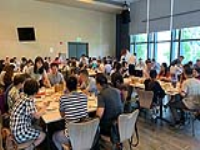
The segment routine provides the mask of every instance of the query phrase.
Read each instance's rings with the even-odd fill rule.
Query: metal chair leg
[[[195,127],[194,122],[195,124],[195,118],[192,118],[192,136],[195,136]]]
[[[129,141],[130,150],[132,150],[132,137]]]

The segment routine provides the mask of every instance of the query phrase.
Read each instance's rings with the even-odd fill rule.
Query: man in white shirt
[[[130,65],[136,65],[136,59],[137,61],[136,54],[135,52],[134,55],[130,55],[130,57],[128,63]]]
[[[176,82],[178,81],[178,76],[180,76],[182,74],[183,70],[182,65],[181,67],[181,62],[178,60],[177,60],[174,65],[173,64],[170,68],[170,73],[173,81]]]
[[[86,54],[82,54],[81,58],[80,59],[80,63],[82,63],[88,65],[89,61],[88,63],[88,58],[84,55]]]
[[[145,68],[145,64],[142,59],[143,58],[140,58],[138,64],[136,64],[136,70],[143,70]]]
[[[195,110],[200,109],[200,103],[199,99],[200,95],[200,82],[199,80],[194,78],[193,75],[193,70],[189,65],[185,65],[184,68],[184,75],[186,76],[186,80],[183,83],[180,90],[179,95],[176,96],[176,100],[172,101],[171,101],[169,105],[175,121],[175,124],[179,125],[183,123],[184,123],[185,119],[184,117],[184,113],[183,109],[190,109]],[[180,117],[178,113],[177,110],[178,108],[181,112],[181,116]],[[194,97],[198,97],[197,99]]]
[[[111,73],[112,67],[110,63],[106,60],[105,63],[105,68],[104,66],[105,70],[105,73],[109,75]]]

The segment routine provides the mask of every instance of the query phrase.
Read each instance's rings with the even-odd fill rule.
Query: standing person
[[[179,57],[171,62],[170,66],[173,66],[177,64],[178,63],[182,64],[182,62],[184,58],[184,56],[179,56]]]
[[[123,105],[121,99],[120,91],[115,88],[108,86],[107,78],[102,74],[97,74],[96,78],[96,82],[97,88],[99,92],[98,97],[98,104],[96,114],[100,119],[100,132],[101,136],[108,137],[108,138],[111,137],[111,130],[112,126],[117,120],[119,115],[122,114],[123,110]]]
[[[60,101],[60,112],[61,116],[65,118],[65,129],[57,132],[53,134],[53,141],[55,144],[58,150],[62,150],[62,144],[68,144],[70,143],[69,139],[68,130],[68,124],[71,122],[78,122],[82,120],[88,116],[87,109],[87,97],[85,94],[77,92],[77,86],[78,82],[76,78],[77,77],[69,77],[69,79],[67,79],[67,87],[69,94],[64,94],[66,95],[61,96]]]
[[[44,62],[42,58],[43,57],[36,57],[34,66],[30,67],[29,72],[28,70],[28,75],[29,73],[31,77],[40,83],[40,87],[44,86],[49,87],[51,87],[51,85],[48,79],[47,74],[44,68]]]
[[[34,103],[34,98],[39,89],[39,86],[36,80],[32,79],[28,80],[27,80],[24,85],[24,92],[27,96],[17,101],[12,110],[10,118],[10,126],[11,132],[13,135],[18,144],[29,142],[30,140],[34,140],[34,142],[30,145],[29,149],[33,149],[41,143],[45,138],[45,133],[33,127],[33,126],[32,122],[33,118],[38,119],[43,115],[46,110],[46,106],[47,108],[49,104],[45,104],[39,111],[36,110],[35,101]]]
[[[124,61],[129,62],[129,61],[131,57],[131,52],[130,54],[129,50],[125,49],[124,48],[121,52],[120,64],[121,63]]]
[[[136,55],[136,53],[132,54],[134,55],[130,55],[130,57],[128,61],[129,66],[130,65],[134,65],[135,67],[137,58]]]

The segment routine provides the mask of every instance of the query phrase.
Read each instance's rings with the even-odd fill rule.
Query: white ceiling
[[[46,2],[50,3],[59,4],[61,5],[75,7],[87,9],[99,11],[111,13],[120,13],[123,7],[121,6],[123,5],[125,0],[35,0],[38,1]],[[139,1],[137,0],[126,0],[128,4],[135,1]]]

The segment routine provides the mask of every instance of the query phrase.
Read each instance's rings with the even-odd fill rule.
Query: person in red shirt
[[[200,68],[195,68],[193,71],[194,77],[199,80],[200,80]]]
[[[162,81],[171,81],[171,76],[166,63],[162,63],[160,72],[157,77],[157,79],[161,80]]]

